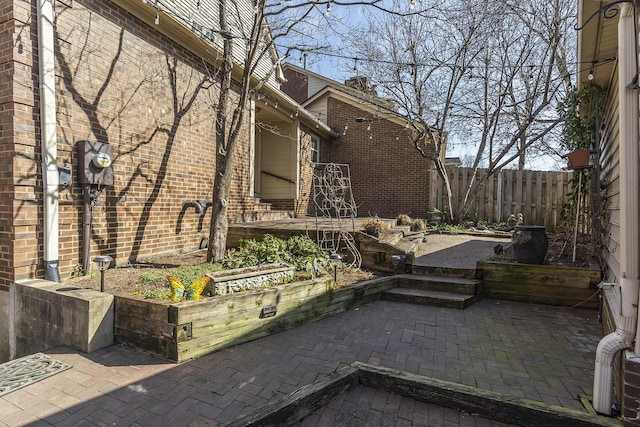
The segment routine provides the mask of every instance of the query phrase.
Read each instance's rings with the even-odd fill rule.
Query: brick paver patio
[[[577,395],[591,395],[595,349],[602,332],[595,311],[492,300],[483,300],[468,308],[461,310],[382,301],[178,365],[115,346],[86,355],[62,347],[48,352],[51,357],[70,364],[73,368],[0,398],[0,425],[90,425],[147,426],[214,425],[225,424],[355,361],[378,365],[571,408],[583,410]],[[437,408],[425,412],[424,404],[405,399],[401,418],[390,417],[377,405],[371,405],[386,425],[438,425],[456,425],[453,416],[463,425],[487,425],[464,414],[449,415]],[[380,392],[360,388],[350,393],[374,393],[373,403]],[[354,415],[348,411],[339,416],[346,420]],[[347,402],[354,397],[350,394],[339,398]],[[304,421],[311,424],[315,418]]]

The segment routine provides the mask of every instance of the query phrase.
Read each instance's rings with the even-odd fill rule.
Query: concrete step
[[[397,231],[401,232],[405,235],[410,233],[410,228],[412,228],[408,225],[393,225],[392,228],[393,231]]]
[[[424,233],[413,233],[409,234],[405,234],[405,236],[394,245],[403,251],[403,253],[407,254],[411,254],[416,258],[420,246],[423,242]]]
[[[393,229],[386,233],[381,237],[379,239],[381,242],[389,244],[394,245],[401,241],[403,239],[404,235],[403,231],[399,231],[397,230]]]
[[[459,278],[440,276],[409,274],[404,274],[396,276],[398,287],[425,290],[447,292],[465,295],[478,295],[482,281],[474,279]]]
[[[439,291],[420,289],[398,287],[389,290],[382,293],[381,298],[388,301],[404,302],[416,304],[463,309],[474,303],[477,298],[473,295],[466,295],[450,292]]]

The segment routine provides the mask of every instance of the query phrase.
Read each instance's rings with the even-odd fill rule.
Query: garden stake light
[[[406,254],[399,254],[395,255],[391,256],[392,263],[394,267],[394,275],[397,274],[397,269],[400,262],[405,263],[407,258]]]
[[[105,271],[113,260],[110,256],[106,255],[102,255],[97,257],[92,260],[97,263],[99,267],[101,274],[100,291],[104,293],[104,279]]]
[[[342,256],[340,254],[336,253],[332,253],[330,256],[331,261],[334,267],[334,283],[337,283],[337,268],[340,263],[341,265],[342,260]]]

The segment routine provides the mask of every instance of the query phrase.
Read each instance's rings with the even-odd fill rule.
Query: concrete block
[[[0,364],[10,360],[10,347],[9,318],[9,291],[0,290]]]
[[[15,286],[15,312],[17,357],[58,346],[69,346],[84,352],[91,352],[113,344],[114,306],[114,299],[113,295],[92,290],[67,286],[63,284],[39,279],[16,282],[11,286]]]

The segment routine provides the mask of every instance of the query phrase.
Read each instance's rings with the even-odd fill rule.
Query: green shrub
[[[220,262],[223,268],[234,268],[249,267],[272,263],[285,263],[291,265],[298,271],[310,271],[315,268],[326,268],[330,267],[330,261],[311,238],[305,235],[299,235],[293,236],[286,240],[281,239],[270,234],[265,234],[262,241],[257,241],[253,239],[242,239],[238,248],[230,250],[226,256]]]

